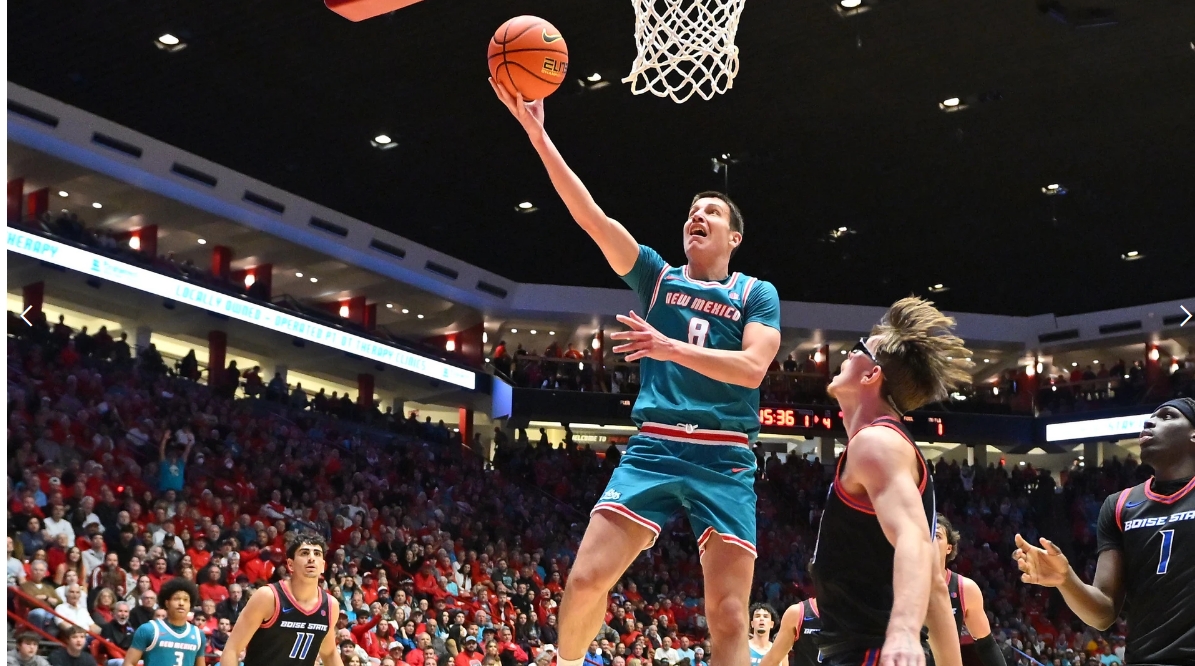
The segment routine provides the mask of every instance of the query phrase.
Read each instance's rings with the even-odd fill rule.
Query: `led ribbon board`
[[[1050,424],[1046,424],[1046,441],[1051,442],[1081,439],[1110,438],[1122,438],[1126,436],[1134,436],[1140,433],[1150,414],[1143,414],[1129,416]]]
[[[269,307],[264,307],[241,298],[234,297],[75,247],[7,227],[7,247],[9,251],[189,305],[264,328],[472,390],[476,388],[476,376],[474,372],[387,345]]]

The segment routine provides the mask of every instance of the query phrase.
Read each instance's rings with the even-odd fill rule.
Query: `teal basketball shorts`
[[[709,539],[716,536],[728,543],[739,546],[756,556],[756,494],[754,488],[756,461],[746,433],[644,423],[637,434],[630,438],[626,451],[600,499],[591,512],[606,511],[617,514],[649,529],[658,538],[662,525],[678,510],[684,510],[698,540],[702,554]]]

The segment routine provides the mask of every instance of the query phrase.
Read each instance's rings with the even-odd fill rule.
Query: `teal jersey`
[[[189,624],[182,628],[174,626],[163,620],[153,620],[140,626],[134,633],[131,646],[142,651],[144,666],[194,666],[198,657],[204,654],[206,647],[206,637],[196,626]]]
[[[735,272],[722,281],[701,281],[689,277],[687,267],[671,267],[651,248],[641,245],[637,262],[623,280],[637,292],[649,324],[668,337],[708,348],[737,351],[742,349],[744,329],[749,322],[758,322],[775,329],[780,330],[779,298],[772,284]],[[638,426],[646,422],[740,432],[753,441],[759,430],[759,390],[716,381],[673,362],[664,362],[645,358],[640,361],[640,391],[632,413],[633,419]]]
[[[749,645],[750,655],[750,666],[759,666],[767,652],[767,650],[761,652],[756,650],[754,646]]]

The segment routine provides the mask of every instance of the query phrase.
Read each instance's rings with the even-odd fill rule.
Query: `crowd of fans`
[[[315,529],[331,543],[326,578],[329,592],[343,602],[335,633],[346,664],[429,666],[519,666],[550,663],[558,640],[556,611],[589,512],[619,459],[618,449],[596,450],[500,438],[494,460],[485,462],[442,424],[387,418],[383,427],[342,419],[281,400],[239,399],[147,362],[144,349],[135,365],[113,340],[79,348],[78,337],[50,330],[8,339],[9,515],[8,566],[9,602],[35,627],[67,641],[61,653],[118,659],[136,627],[162,613],[155,594],[174,575],[197,581],[202,597],[192,616],[217,656],[253,589],[285,576],[284,544],[288,532]],[[1033,541],[1042,533],[1060,543],[1078,570],[1090,578],[1094,563],[1095,522],[1102,497],[1147,475],[1136,462],[1111,460],[1099,467],[1076,466],[1055,477],[1031,467],[973,467],[940,461],[933,467],[940,505],[965,535],[957,569],[978,581],[1010,665],[1036,660],[1061,666],[1082,666],[1123,653],[1123,625],[1101,634],[1083,626],[1050,591],[1021,584],[1010,558],[1016,531]],[[655,548],[640,557],[611,594],[608,616],[587,658],[595,666],[700,666],[709,659],[696,541],[682,516],[665,525]],[[759,554],[752,596],[780,608],[813,593],[806,571],[830,475],[820,460],[772,455],[759,460]],[[21,634],[14,654],[19,658],[37,636]]]

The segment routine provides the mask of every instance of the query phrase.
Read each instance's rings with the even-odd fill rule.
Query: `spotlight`
[[[200,238],[196,241],[201,245],[205,245],[207,243],[206,239],[202,238]]]
[[[387,303],[386,306],[386,308],[391,309],[393,309],[393,304],[389,303]]]
[[[933,293],[941,293],[949,290],[949,287],[945,286],[944,284],[938,283],[929,288],[929,291]]]
[[[103,207],[101,203],[97,202],[92,203],[92,207],[96,209],[100,209]]]
[[[318,281],[319,280],[315,277],[311,277],[310,280],[311,283],[317,283]]]
[[[512,334],[516,334],[518,332],[517,328],[511,328],[510,331]]]
[[[1042,193],[1048,196],[1058,196],[1067,194],[1068,192],[1066,187],[1057,183],[1053,183],[1042,187]]]
[[[939,103],[939,108],[946,112],[954,112],[963,110],[968,108],[968,104],[960,98],[956,97],[952,97],[946,99]]]
[[[590,82],[596,82],[601,81],[602,78],[600,74],[596,72],[585,78]]]
[[[538,209],[532,202],[528,201],[524,201],[517,204],[515,208],[516,212],[527,214],[532,213],[537,211]]]
[[[420,319],[424,319],[424,315],[422,314],[417,314],[417,318]]]
[[[341,305],[339,309],[339,313],[341,317],[346,318],[349,316],[350,312],[349,306],[345,305]]]
[[[383,134],[379,134],[371,139],[370,143],[372,146],[381,150],[388,150],[397,147],[398,143],[392,139],[389,135]]]
[[[537,334],[537,330],[533,329],[531,329],[530,332],[531,335],[535,335]]]
[[[141,246],[141,242],[139,236],[131,236],[128,243],[130,248],[134,250],[140,250]]]
[[[65,191],[59,191],[57,195],[64,198],[69,196],[69,193]]]
[[[160,36],[154,41],[154,45],[161,50],[171,53],[177,52],[186,48],[187,44],[175,35],[169,33],[165,33]]]
[[[297,278],[301,278],[305,275],[301,272],[296,272],[295,275]]]
[[[404,308],[401,310],[402,314],[409,314],[409,309]]]
[[[1121,259],[1127,262],[1136,261],[1145,257],[1139,251],[1133,250],[1135,251],[1130,251],[1121,255]]]
[[[451,339],[447,340],[445,345],[446,351],[451,352],[455,352],[455,341]]]

